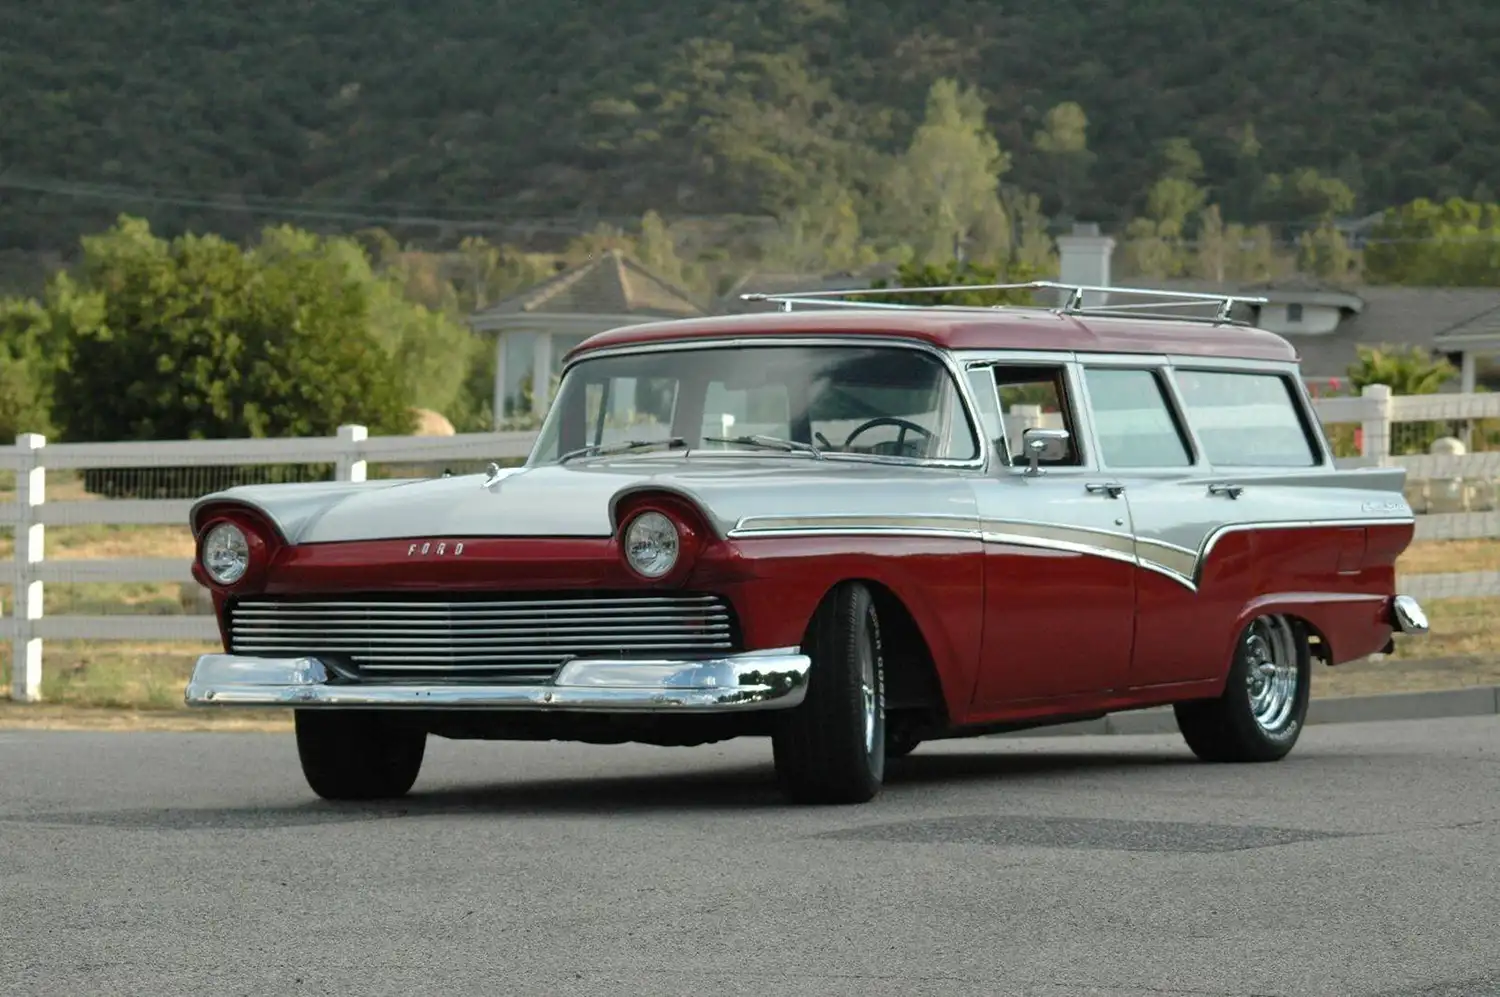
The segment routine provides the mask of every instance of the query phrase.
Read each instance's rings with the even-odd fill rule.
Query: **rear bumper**
[[[797,707],[805,698],[810,659],[793,647],[697,661],[578,659],[564,664],[551,683],[538,685],[485,685],[461,683],[362,684],[339,681],[317,657],[273,658],[220,654],[204,655],[198,660],[184,696],[189,706],[236,706],[249,707],[520,710],[537,711],[716,713]]]
[[[1400,633],[1416,635],[1428,633],[1429,627],[1428,618],[1414,597],[1403,595],[1396,595],[1390,601],[1390,617],[1393,628]]]

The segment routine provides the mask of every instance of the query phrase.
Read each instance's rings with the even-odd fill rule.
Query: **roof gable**
[[[559,315],[638,315],[668,318],[700,317],[706,312],[689,293],[653,273],[618,250],[612,249],[475,314],[475,320],[508,315],[536,314]]]

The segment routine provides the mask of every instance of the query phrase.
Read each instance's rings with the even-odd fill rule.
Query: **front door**
[[[1025,360],[1008,356],[1004,364],[974,369],[969,375],[1004,466],[974,484],[985,543],[985,611],[982,662],[974,699],[976,709],[1019,706],[1122,689],[1127,684],[1133,642],[1136,570],[1129,510],[1125,498],[1099,472],[1080,419],[1076,376],[1064,358]],[[1029,473],[1018,444],[1025,427],[1038,424],[1070,431],[1062,457],[1042,463],[1036,475]]]

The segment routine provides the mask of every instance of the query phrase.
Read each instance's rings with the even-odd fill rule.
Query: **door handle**
[[[1087,491],[1092,494],[1104,494],[1111,498],[1118,498],[1125,490],[1125,486],[1117,482],[1105,482],[1103,483],[1089,483],[1085,486]]]
[[[1235,484],[1221,483],[1208,484],[1208,491],[1210,495],[1224,495],[1231,499],[1237,499],[1243,492],[1243,487]]]

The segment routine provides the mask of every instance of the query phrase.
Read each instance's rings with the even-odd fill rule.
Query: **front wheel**
[[[1190,749],[1202,760],[1217,762],[1258,762],[1279,760],[1288,754],[1300,736],[1308,710],[1311,673],[1311,655],[1305,628],[1286,616],[1270,615],[1256,618],[1242,631],[1222,696],[1216,699],[1175,704],[1177,724]]]
[[[363,800],[399,797],[408,792],[418,776],[425,755],[426,730],[404,723],[402,718],[377,711],[362,712],[299,710],[295,711],[295,733],[301,767],[308,784],[318,796],[331,800]]]
[[[886,750],[882,648],[879,623],[870,592],[862,583],[842,583],[825,598],[809,628],[808,653],[812,661],[804,703],[778,717],[772,738],[776,776],[784,794],[795,803],[843,804],[868,802],[878,794],[884,778]]]

